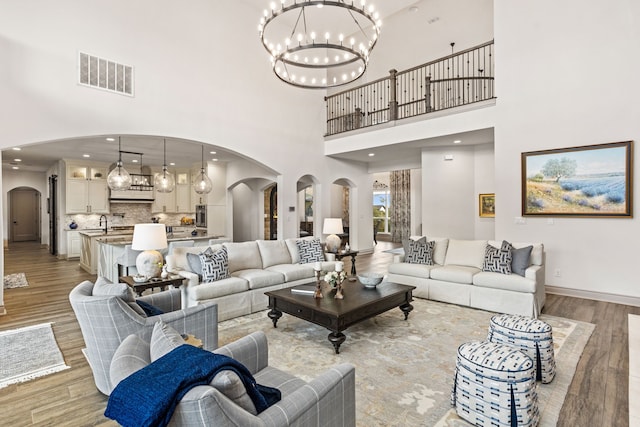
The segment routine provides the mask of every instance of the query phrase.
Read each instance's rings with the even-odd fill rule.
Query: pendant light
[[[126,171],[122,165],[121,153],[121,139],[119,136],[118,141],[118,148],[119,157],[115,168],[108,174],[107,181],[108,187],[112,190],[123,191],[129,189],[132,183],[131,175]]]
[[[164,139],[164,161],[162,169],[162,172],[155,175],[154,183],[156,190],[161,193],[169,193],[173,191],[175,187],[175,180],[172,174],[167,170],[166,157],[166,139]]]
[[[195,178],[193,182],[194,191],[199,194],[205,194],[209,193],[212,189],[212,181],[208,176],[205,170],[204,161],[204,145],[202,145],[201,168],[200,172]]]

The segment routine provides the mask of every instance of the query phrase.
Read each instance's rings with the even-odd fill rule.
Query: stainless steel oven
[[[201,227],[206,228],[207,226],[207,206],[205,205],[196,205],[195,210],[195,223],[196,227]]]

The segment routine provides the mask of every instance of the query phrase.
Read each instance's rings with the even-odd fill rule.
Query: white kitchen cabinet
[[[67,163],[66,170],[66,214],[89,213],[102,214],[109,213],[108,188],[106,179],[107,173],[107,165],[91,164]]]
[[[66,231],[67,235],[67,259],[71,259],[80,258],[81,250],[81,240],[79,232],[80,231],[70,230]]]
[[[154,189],[155,200],[152,204],[152,213],[176,213],[176,192],[175,188],[171,193],[162,193]]]
[[[190,173],[187,171],[178,171],[173,172],[176,180],[176,184],[174,190],[170,193],[161,193],[155,190],[155,200],[152,206],[152,213],[193,213],[195,209],[191,199],[191,194]]]

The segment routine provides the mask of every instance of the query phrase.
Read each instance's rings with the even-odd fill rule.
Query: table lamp
[[[146,224],[135,224],[132,242],[132,249],[144,251],[136,257],[136,266],[138,274],[146,276],[148,278],[159,277],[162,269],[163,255],[157,250],[167,248],[167,242],[165,225],[157,223],[150,223]]]
[[[337,234],[343,234],[342,218],[325,218],[323,225],[323,234],[329,234],[325,241],[328,252],[337,253],[341,245],[341,238]]]

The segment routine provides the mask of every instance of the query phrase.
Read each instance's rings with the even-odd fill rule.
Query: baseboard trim
[[[546,285],[545,288],[546,293],[579,298],[602,301],[606,302],[626,305],[640,307],[640,297],[634,297],[608,293],[582,290],[560,287]]]

